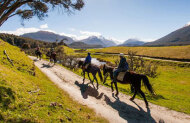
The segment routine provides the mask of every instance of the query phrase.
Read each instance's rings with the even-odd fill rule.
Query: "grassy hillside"
[[[33,61],[28,58],[23,52],[20,52],[20,49],[12,46],[0,40],[0,109],[1,107],[0,114],[0,120],[3,122],[71,122],[107,122],[106,120],[98,116],[90,109],[85,106],[73,101],[69,96],[69,95],[57,87],[38,69],[33,65]],[[4,50],[6,50],[8,55],[13,61],[14,66],[11,65],[3,53]]]
[[[96,52],[113,53],[123,53],[127,54],[128,52],[128,50],[135,51],[137,52],[137,55],[141,55],[155,57],[173,58],[178,59],[190,59],[190,52],[189,54],[190,49],[190,45],[186,46],[178,46],[162,47],[111,47],[100,49],[89,49],[88,51],[92,52]]]

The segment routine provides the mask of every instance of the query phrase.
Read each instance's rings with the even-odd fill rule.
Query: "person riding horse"
[[[119,74],[119,72],[124,72],[128,70],[129,69],[128,64],[126,60],[126,58],[125,58],[123,53],[120,53],[120,62],[118,67],[113,73],[113,77],[114,77],[113,81],[116,82],[117,78],[117,77]]]
[[[36,55],[39,51],[40,53],[40,47],[38,45],[35,51]]]
[[[91,55],[90,57],[91,54],[89,52],[88,54],[83,65],[83,69],[89,69],[91,65]]]
[[[50,58],[50,62],[53,61],[54,61],[54,65],[57,61],[56,58],[56,53],[53,47],[52,46],[49,52],[48,50],[47,56],[51,57]]]
[[[38,45],[35,51],[35,53],[38,59],[38,56],[41,61],[41,56],[42,54],[40,50],[40,47]]]

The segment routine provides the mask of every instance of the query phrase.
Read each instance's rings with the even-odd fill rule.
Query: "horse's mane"
[[[80,63],[82,66],[84,63],[84,61],[83,60],[79,60],[78,63]],[[91,66],[96,67],[100,67],[96,65],[91,63]]]

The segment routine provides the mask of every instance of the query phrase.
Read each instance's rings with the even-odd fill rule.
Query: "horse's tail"
[[[145,75],[141,75],[141,76],[143,80],[143,82],[145,86],[151,94],[155,94],[152,86],[149,81],[148,77]]]
[[[103,79],[100,69],[98,69],[98,73],[101,81],[103,81]]]

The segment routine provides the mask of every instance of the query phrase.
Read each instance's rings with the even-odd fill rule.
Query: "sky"
[[[51,31],[60,34],[70,36],[78,40],[86,38],[93,35],[96,36],[103,36],[106,38],[115,40],[118,42],[122,42],[130,38],[136,38],[140,40],[147,41],[152,41],[160,38],[184,26],[185,24],[190,23],[190,0],[85,0],[85,4],[84,8],[80,11],[75,11],[74,14],[68,14],[63,11],[59,10],[49,10],[49,16],[42,21],[41,21],[36,18],[31,19],[27,21],[24,21],[24,25],[25,26],[21,25],[21,21],[20,17],[16,16],[11,18],[3,24],[0,28],[0,32],[12,33],[18,35],[20,35],[24,33],[33,32],[41,30]]]

